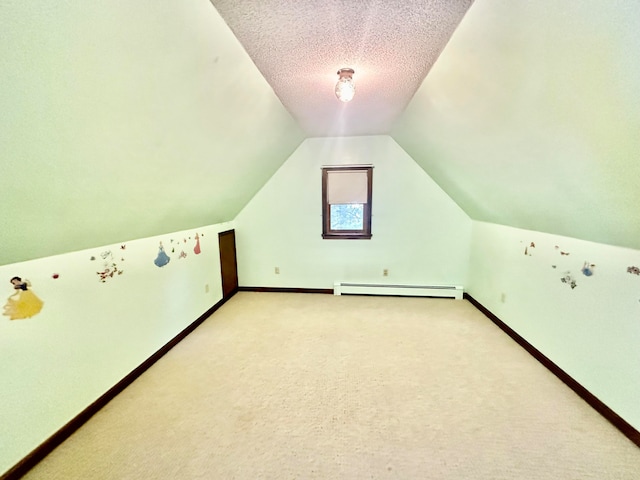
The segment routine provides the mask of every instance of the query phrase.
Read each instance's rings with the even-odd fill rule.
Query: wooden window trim
[[[372,178],[373,166],[334,166],[332,167],[322,167],[322,218],[323,226],[322,239],[372,239],[371,226],[372,186]],[[328,171],[367,171],[367,203],[363,205],[363,230],[331,230],[330,206],[327,200]]]

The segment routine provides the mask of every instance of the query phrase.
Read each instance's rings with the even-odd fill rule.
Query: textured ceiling
[[[299,123],[308,136],[339,136],[389,133],[394,122],[410,101],[471,4],[473,0],[374,0],[364,1],[342,0],[303,0],[285,2],[281,0],[212,0],[213,4],[238,39],[285,107]],[[341,67],[352,67],[355,71],[356,96],[350,103],[345,104],[337,100],[333,91],[338,78],[336,72]]]

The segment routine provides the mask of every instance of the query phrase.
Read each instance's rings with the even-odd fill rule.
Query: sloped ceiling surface
[[[0,265],[231,220],[307,136],[390,134],[473,219],[640,249],[640,160],[640,5],[636,0],[566,2],[493,0],[351,1],[194,0],[186,2],[61,0],[57,2],[4,2],[0,10],[2,37],[0,44],[0,197],[2,201]],[[340,67],[355,68],[356,98],[346,105],[336,100],[333,90]]]
[[[302,127],[308,136],[336,136],[388,134],[394,121],[409,102],[473,0],[427,0],[417,1],[395,0],[302,0],[292,1],[270,0],[212,0],[213,4],[233,31],[284,105]],[[334,87],[338,79],[337,70],[343,67],[353,68],[357,94],[349,104],[341,104],[334,95]]]
[[[563,2],[544,0],[517,3],[510,0],[477,0],[467,13],[446,48],[392,131],[392,136],[471,217],[478,220],[568,236],[608,244],[640,249],[640,17],[640,4],[636,0]]]
[[[54,2],[2,2],[0,9],[1,40],[0,47],[0,138],[2,219],[0,265],[232,220],[238,212],[305,138],[302,131],[281,103],[216,10],[207,0],[182,2],[61,0]]]
[[[389,133],[473,219],[640,249],[639,189],[640,169],[640,64],[636,55],[640,50],[640,4],[634,0],[573,2],[492,0],[460,1],[304,1],[296,2],[211,0],[283,103],[309,136],[350,135]],[[352,103],[340,104],[332,94],[339,67],[355,68],[356,95]]]

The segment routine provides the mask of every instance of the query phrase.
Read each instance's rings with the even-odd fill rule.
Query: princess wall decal
[[[4,307],[3,315],[7,316],[12,320],[24,319],[29,318],[39,313],[43,306],[43,301],[38,298],[29,288],[31,285],[28,280],[23,280],[17,276],[9,280],[15,291],[8,299]]]
[[[154,264],[158,267],[163,267],[169,263],[170,261],[170,257],[165,253],[164,248],[162,242],[160,242],[159,245],[159,250],[156,259],[154,260]]]
[[[592,276],[594,272],[594,270],[595,264],[591,264],[590,262],[585,261],[581,271],[585,276]]]
[[[201,253],[201,249],[200,244],[199,235],[197,232],[195,236],[196,244],[194,248],[194,253],[197,255]]]

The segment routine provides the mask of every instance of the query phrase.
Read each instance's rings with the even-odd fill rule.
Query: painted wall
[[[15,293],[9,281],[15,275],[31,281],[31,289],[44,303],[41,313],[27,319],[13,320],[0,315],[0,432],[0,473],[9,469],[159,349],[222,298],[218,241],[218,232],[230,229],[230,223],[210,226],[19,263],[0,267],[0,294],[5,298]],[[122,273],[100,280],[105,261],[102,256],[107,250],[113,253],[106,260]],[[158,254],[160,240],[170,260],[164,267],[158,267],[153,263]],[[195,255],[196,232],[199,236],[201,254]],[[187,257],[179,258],[183,249]]]
[[[332,288],[334,281],[422,284],[466,284],[471,222],[467,216],[388,135],[338,138],[311,138],[303,143],[236,217],[239,281],[241,286]],[[322,240],[321,165],[373,164],[372,240]],[[389,269],[389,277],[383,277],[384,268]],[[280,274],[274,274],[275,267],[280,267]]]
[[[590,242],[577,239],[481,222],[473,222],[469,285],[470,294],[634,427],[640,430],[640,268],[640,251]],[[587,276],[581,271],[586,265],[590,271]],[[570,287],[575,280],[575,288]]]
[[[231,220],[304,139],[302,132],[209,0],[160,1],[152,0],[69,0],[56,2],[26,1],[2,1],[0,9],[1,40],[0,45],[0,198],[2,226],[0,233],[0,265],[71,252],[130,238],[142,238]]]
[[[473,219],[551,233],[612,245],[640,249],[639,183],[640,173],[640,61],[640,3],[636,0],[532,1],[476,0],[392,131],[392,136]]]

